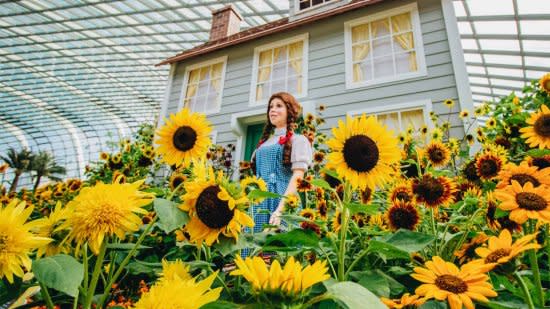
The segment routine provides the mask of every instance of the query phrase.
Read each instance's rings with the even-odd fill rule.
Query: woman
[[[260,142],[252,156],[252,166],[257,176],[263,179],[267,183],[268,191],[287,196],[296,193],[297,178],[303,178],[312,159],[312,148],[310,142],[305,136],[294,133],[296,122],[301,112],[301,106],[291,94],[284,92],[272,94],[268,102],[267,119]],[[270,198],[257,205],[252,206],[252,215],[255,223],[254,232],[261,232],[263,224],[281,225],[281,216],[284,206],[284,199],[278,198]]]

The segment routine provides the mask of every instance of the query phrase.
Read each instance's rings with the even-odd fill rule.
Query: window
[[[290,93],[297,97],[304,97],[306,92],[307,70],[307,34],[296,37],[257,48],[256,47],[254,64],[251,97],[252,106],[262,104],[274,93],[280,91],[285,91]]]
[[[300,11],[308,9],[312,7],[316,6],[333,1],[334,0],[297,0],[298,4],[298,8]]]
[[[223,57],[191,66],[186,71],[183,90],[184,99],[183,100],[183,106],[188,108],[194,112],[199,112],[208,114],[220,112],[221,100],[225,72],[225,68],[227,57]]]
[[[412,4],[390,11],[363,18],[346,23],[346,78],[348,87],[369,85],[420,76],[426,74],[425,62],[418,15],[416,4]]]

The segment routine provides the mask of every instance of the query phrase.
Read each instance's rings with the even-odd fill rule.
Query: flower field
[[[314,148],[313,166],[297,184],[297,194],[285,197],[284,226],[266,226],[262,233],[249,233],[244,230],[255,225],[249,209],[264,199],[280,197],[266,190],[266,183],[253,175],[251,162],[234,162],[235,145],[211,145],[209,137],[211,127],[205,116],[184,110],[170,116],[159,130],[144,124],[131,139],[116,142],[86,167],[86,179],[72,179],[39,185],[40,177],[33,189],[16,189],[5,176],[8,169],[26,172],[15,152],[1,165],[0,252],[0,308],[282,308],[540,308],[550,303],[550,73],[525,87],[521,94],[510,94],[494,104],[486,104],[471,111],[460,111],[465,130],[464,136],[450,136],[450,111],[456,102],[450,99],[443,102],[449,112],[442,116],[431,114],[433,126],[409,128],[404,132],[392,132],[371,116],[341,119],[336,126],[325,131],[322,105],[316,115],[303,115],[295,131],[309,138]]]

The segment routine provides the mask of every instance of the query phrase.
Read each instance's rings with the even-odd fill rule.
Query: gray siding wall
[[[452,136],[462,137],[464,133],[462,122],[458,116],[460,108],[447,36],[440,0],[418,0],[418,4],[427,70],[427,76],[384,84],[350,89],[346,89],[345,78],[344,23],[350,20],[387,10],[397,6],[408,4],[411,0],[398,0],[384,2],[323,20],[292,30],[262,38],[178,63],[170,93],[168,113],[176,112],[178,103],[181,99],[182,85],[186,66],[221,56],[228,55],[221,109],[220,113],[208,117],[217,131],[217,144],[234,143],[237,138],[230,129],[231,114],[249,110],[249,94],[251,87],[252,64],[255,47],[304,33],[309,32],[308,96],[299,101],[312,101],[317,104],[325,104],[327,108],[323,114],[326,122],[320,129],[328,130],[336,125],[338,119],[342,119],[348,111],[380,106],[430,99],[433,103],[432,110],[444,120],[450,116]],[[451,111],[441,102],[450,97],[457,102]]]

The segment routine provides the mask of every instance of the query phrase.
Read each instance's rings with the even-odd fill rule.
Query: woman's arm
[[[288,196],[296,193],[297,181],[299,178],[303,178],[305,171],[302,169],[294,169],[287,188],[284,193],[284,196]],[[274,212],[271,215],[269,222],[269,224],[274,225],[280,225],[281,221],[280,216],[284,208],[285,200],[286,199],[282,198],[281,199],[278,206]]]

